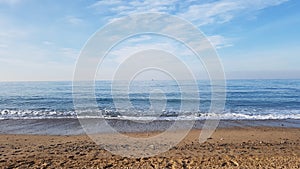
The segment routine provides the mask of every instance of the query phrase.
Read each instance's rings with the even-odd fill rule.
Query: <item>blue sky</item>
[[[300,1],[294,0],[221,0],[217,1],[207,0],[188,0],[184,1],[176,0],[157,1],[159,0],[127,1],[63,0],[59,2],[49,0],[0,0],[0,81],[72,80],[76,61],[81,49],[91,35],[109,22],[117,18],[130,14],[142,12],[160,12],[174,15],[184,18],[198,27],[210,40],[215,46],[224,66],[225,73],[228,78],[300,78],[300,18]],[[116,65],[118,60],[122,60],[122,56],[140,48],[156,48],[160,47],[166,50],[175,50],[179,46],[173,42],[155,37],[150,40],[148,36],[142,36],[131,40],[132,43],[117,47],[112,53],[115,58],[106,62],[107,72],[114,63]]]

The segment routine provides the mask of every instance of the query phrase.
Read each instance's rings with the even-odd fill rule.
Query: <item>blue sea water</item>
[[[116,97],[112,98],[111,81],[97,81],[95,84],[95,92],[98,108],[102,113],[101,118],[140,119],[150,119],[153,117],[159,117],[163,119],[181,118],[184,119],[200,119],[216,117],[223,119],[300,119],[300,80],[228,80],[226,90],[226,103],[223,111],[214,113],[209,113],[209,109],[211,102],[211,87],[209,81],[198,81],[198,91],[184,91],[192,95],[196,92],[200,97],[200,104],[199,108],[192,111],[188,111],[182,110],[180,106],[183,100],[180,88],[174,81],[138,81],[129,86],[129,93],[120,90]],[[77,118],[77,113],[74,109],[72,87],[72,82],[0,82],[0,119],[33,119],[56,118]],[[116,99],[119,101],[125,100],[129,98],[133,108],[116,108],[114,101]],[[154,112],[152,111],[151,102],[162,103],[166,103],[164,107]],[[185,97],[186,101],[192,104],[197,100]],[[187,81],[183,84],[189,86],[191,83]],[[83,94],[82,100],[88,100]],[[121,88],[127,86],[118,86]]]

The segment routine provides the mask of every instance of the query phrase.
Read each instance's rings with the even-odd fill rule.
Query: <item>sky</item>
[[[135,0],[131,1],[111,0],[63,0],[58,2],[51,0],[0,0],[0,81],[41,81],[72,80],[76,62],[81,50],[91,36],[105,25],[119,18],[132,14],[144,12],[153,12],[174,15],[184,19],[193,24],[208,38],[215,48],[221,60],[227,79],[265,79],[300,78],[300,9],[300,1],[296,0],[187,0],[168,0],[164,1],[154,0]],[[188,63],[191,68],[196,70],[199,66],[188,60],[189,52],[185,47],[169,38],[146,35],[140,35],[127,40],[113,49],[98,71],[97,79],[108,79],[119,64],[136,51],[147,49],[160,49],[173,52],[181,59]],[[201,74],[196,76],[201,79]]]

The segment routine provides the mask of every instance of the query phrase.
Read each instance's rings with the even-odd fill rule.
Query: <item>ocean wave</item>
[[[109,119],[132,120],[146,120],[144,121],[153,120],[166,120],[170,121],[177,120],[202,120],[209,119],[232,120],[251,120],[284,119],[300,119],[300,110],[276,110],[272,109],[268,110],[251,110],[253,111],[245,110],[233,111],[229,110],[222,112],[218,113],[196,112],[187,112],[167,111],[163,111],[160,113],[156,113],[143,111],[113,110],[100,110],[95,113],[91,110],[87,110],[82,112],[68,111],[41,110],[10,110],[6,109],[4,110],[0,110],[0,119],[47,119],[70,118],[96,118]]]

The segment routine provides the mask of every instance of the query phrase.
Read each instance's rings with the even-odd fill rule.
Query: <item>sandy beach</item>
[[[130,158],[114,155],[97,145],[86,135],[56,135],[23,135],[1,134],[0,141],[0,167],[3,168],[300,168],[300,128],[268,127],[233,127],[231,128],[222,128],[217,130],[205,143],[201,144],[197,141],[200,130],[193,129],[182,142],[168,151],[153,157],[139,158]],[[129,135],[136,137],[144,137],[148,135],[157,134],[154,132],[149,133],[130,133]]]

